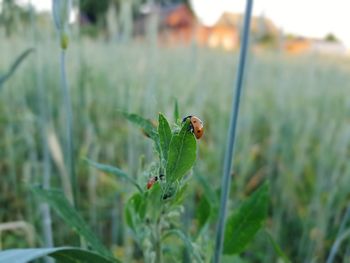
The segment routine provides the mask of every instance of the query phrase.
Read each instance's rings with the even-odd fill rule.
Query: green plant
[[[178,108],[176,103],[174,112],[176,121],[171,127],[165,116],[160,113],[158,117],[158,127],[152,121],[145,119],[138,115],[121,112],[124,117],[141,128],[144,134],[153,141],[156,157],[144,172],[142,177],[133,178],[118,168],[88,160],[87,162],[103,172],[115,175],[119,179],[124,179],[135,187],[137,191],[132,193],[125,204],[125,217],[126,223],[130,230],[135,244],[140,249],[144,262],[169,262],[182,255],[183,261],[206,262],[212,257],[212,253],[206,253],[201,246],[201,231],[209,221],[211,214],[211,204],[204,194],[196,209],[196,216],[198,220],[197,234],[192,236],[181,228],[181,218],[186,200],[185,196],[188,191],[188,175],[196,160],[197,143],[190,127],[190,119],[181,122],[178,116]],[[94,257],[97,262],[118,262],[85,222],[61,191],[44,189],[40,187],[34,187],[33,192],[39,199],[48,203],[51,207],[86,243],[92,251],[61,247],[46,249],[30,249],[6,251],[0,253],[0,258],[12,258],[18,262],[24,262],[47,255],[57,259],[68,258],[82,262],[89,256]],[[267,215],[268,193],[268,186],[265,184],[240,205],[228,219],[225,233],[224,248],[224,254],[233,255],[241,253],[252,240],[262,226]],[[152,184],[146,188],[147,180],[152,180]],[[214,245],[209,241],[209,246]],[[183,244],[177,242],[179,239]]]
[[[186,247],[187,255],[194,262],[206,262],[209,258],[191,236],[182,229],[180,217],[184,209],[186,191],[190,191],[187,186],[189,177],[184,176],[192,169],[196,159],[196,140],[190,129],[189,119],[182,123],[179,119],[178,107],[175,103],[175,123],[171,126],[163,114],[159,113],[157,129],[152,122],[137,115],[121,112],[124,117],[141,128],[146,136],[154,142],[154,147],[157,157],[149,166],[143,174],[143,178],[132,178],[118,168],[88,160],[89,164],[106,173],[112,174],[132,184],[138,191],[132,194],[126,202],[125,211],[126,222],[131,231],[134,240],[141,251],[145,262],[168,262],[180,251],[182,246]],[[236,213],[230,216],[225,234],[225,254],[236,254],[242,252],[261,227],[267,215],[268,193],[268,186],[264,185],[237,209]],[[196,240],[200,240],[200,231],[208,223],[208,219],[212,216],[210,208],[211,204],[204,195],[196,208],[197,220],[199,221]],[[173,242],[173,247],[169,250],[168,242],[176,237],[184,242],[177,249]],[[146,180],[151,180],[151,184],[146,188]],[[139,181],[145,182],[140,186]]]

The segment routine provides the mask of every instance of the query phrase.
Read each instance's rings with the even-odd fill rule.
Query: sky
[[[290,33],[303,36],[322,38],[329,33],[333,33],[350,49],[350,0],[254,0],[253,14],[258,16],[263,14],[264,16],[269,18],[280,28],[286,33]],[[215,23],[220,16],[224,11],[235,12],[243,12],[245,7],[246,0],[191,0],[194,9],[197,15],[205,24],[209,25]],[[19,0],[22,2],[27,2],[31,1],[39,10],[47,10],[51,8],[52,0]]]

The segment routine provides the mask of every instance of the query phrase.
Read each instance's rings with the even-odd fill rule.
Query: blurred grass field
[[[250,52],[241,107],[230,206],[232,210],[246,194],[251,192],[266,179],[271,183],[268,228],[277,242],[293,262],[322,262],[326,259],[350,200],[350,92],[350,62],[348,58],[322,57],[314,55],[290,56],[280,53],[264,53]],[[142,133],[126,122],[117,114],[120,109],[141,114],[148,118],[156,119],[158,112],[162,112],[171,118],[175,100],[178,100],[181,116],[195,114],[204,121],[205,135],[199,143],[198,156],[187,199],[189,207],[209,185],[214,193],[220,189],[222,163],[226,140],[238,54],[195,47],[155,48],[139,43],[124,45],[97,40],[81,39],[73,42],[67,53],[67,70],[73,104],[75,152],[79,187],[79,210],[105,243],[113,247],[130,241],[121,221],[123,217],[120,207],[130,194],[130,187],[90,168],[82,160],[86,157],[118,166],[134,176],[142,177],[141,169],[145,160],[152,160],[152,144],[144,139]],[[42,183],[43,167],[40,133],[40,102],[46,104],[47,134],[62,143],[65,130],[61,94],[59,88],[59,50],[55,41],[42,39],[35,47],[37,51],[29,57],[0,91],[0,222],[25,221],[35,226],[35,245],[42,244],[38,204],[29,190],[30,185]],[[33,46],[30,41],[18,38],[0,40],[0,72],[4,72],[23,49]],[[276,262],[274,252],[263,235],[258,235],[254,243],[249,247],[243,262]],[[52,187],[61,188],[64,180],[56,157],[65,145],[55,144],[50,140]],[[29,247],[23,232],[10,231],[1,233],[1,248]],[[74,242],[71,231],[53,214],[54,243],[60,245]],[[344,257],[337,262],[350,262],[350,244],[348,240],[341,248]],[[209,229],[215,229],[216,216],[214,211]],[[118,253],[130,253],[122,246]],[[38,85],[42,85],[44,92],[38,92]],[[207,242],[212,242],[208,229]]]

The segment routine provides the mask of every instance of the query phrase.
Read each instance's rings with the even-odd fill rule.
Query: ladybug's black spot
[[[200,130],[197,130],[197,133],[200,133]]]

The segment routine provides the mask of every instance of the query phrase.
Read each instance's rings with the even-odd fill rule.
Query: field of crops
[[[169,237],[163,241],[164,262],[209,262],[213,254],[223,162],[238,54],[200,48],[195,46],[170,48],[149,46],[144,43],[120,44],[82,38],[73,40],[66,54],[68,83],[73,107],[73,146],[74,168],[77,178],[76,188],[72,187],[65,163],[66,135],[65,105],[60,87],[59,48],[57,42],[43,38],[34,45],[31,41],[14,37],[0,41],[0,73],[5,72],[24,49],[35,46],[36,51],[30,54],[13,75],[0,89],[0,224],[15,222],[26,222],[23,227],[0,232],[0,249],[38,247],[45,245],[42,207],[33,190],[50,176],[50,187],[63,191],[68,200],[74,192],[77,196],[77,209],[92,230],[121,262],[154,262],[145,242],[135,237],[138,231],[133,224],[140,208],[124,209],[138,190],[129,181],[108,174],[89,165],[86,159],[119,167],[145,190],[156,159],[156,152],[151,140],[136,126],[126,120],[120,112],[130,112],[158,122],[158,112],[163,113],[173,128],[176,101],[180,117],[195,115],[203,119],[205,132],[202,139],[197,141],[197,157],[193,168],[186,179],[187,185],[183,195],[171,212],[169,223],[186,235],[187,244],[180,238]],[[280,53],[261,53],[250,51],[242,96],[228,214],[234,210],[265,181],[269,183],[267,219],[263,227],[241,253],[223,258],[228,262],[276,262],[288,258],[292,262],[325,262],[336,240],[340,241],[334,262],[350,262],[350,243],[348,239],[350,209],[350,60],[346,58],[320,57],[314,55],[290,56]],[[81,240],[52,208],[51,210],[53,242],[55,246],[79,246]],[[267,231],[282,250],[279,255],[270,242]],[[147,221],[151,218],[144,218],[142,231],[147,231]]]

